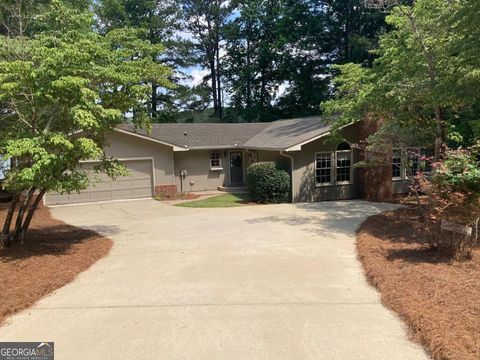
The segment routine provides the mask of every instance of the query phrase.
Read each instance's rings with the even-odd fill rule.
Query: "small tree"
[[[95,159],[102,161],[95,171],[105,171],[111,178],[125,173],[125,168],[113,160],[106,157],[103,151],[107,136],[123,119],[126,112],[134,113],[133,121],[139,126],[148,126],[144,103],[151,89],[147,82],[170,86],[168,81],[169,69],[152,61],[152,53],[157,53],[162,46],[139,40],[135,30],[125,29],[114,30],[102,37],[91,30],[92,16],[67,7],[58,1],[53,1],[49,12],[36,20],[47,29],[33,38],[0,36],[0,154],[12,160],[12,168],[7,173],[2,187],[14,194],[1,234],[1,240],[7,245],[25,238],[32,218],[44,194],[49,191],[68,193],[81,191],[88,186],[89,180],[86,173],[78,167],[80,160]],[[13,232],[9,233],[16,212],[17,214]]]
[[[432,164],[433,170],[432,174],[418,173],[412,186],[412,191],[417,195],[417,199],[421,199],[419,195],[426,195],[427,200],[426,204],[419,203],[420,210],[422,209],[424,229],[428,245],[443,252],[447,251],[451,256],[464,258],[469,256],[472,247],[478,244],[480,212],[480,168],[479,163],[480,143],[468,149],[461,149],[457,150],[447,149],[443,160]],[[466,225],[473,228],[472,235],[459,234],[458,236],[441,232],[441,223],[445,220]]]

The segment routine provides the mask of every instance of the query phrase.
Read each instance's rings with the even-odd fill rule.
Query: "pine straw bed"
[[[359,229],[357,239],[357,248],[359,256],[369,280],[381,293],[383,303],[402,317],[409,328],[413,339],[424,345],[434,359],[471,360],[480,359],[480,250],[474,250],[472,261],[454,262],[436,255],[436,253],[422,246],[420,236],[415,234],[414,225],[419,219],[417,210],[413,208],[404,208],[370,217]]]
[[[81,272],[87,269],[98,260],[108,254],[112,245],[112,240],[100,236],[95,232],[71,226],[53,218],[47,208],[40,207],[34,217],[28,237],[24,244],[18,245],[8,249],[0,248],[0,287],[1,291],[0,304],[0,324],[2,324],[8,316],[30,306],[46,295],[70,282]],[[0,224],[3,224],[7,209],[5,204],[0,204]]]

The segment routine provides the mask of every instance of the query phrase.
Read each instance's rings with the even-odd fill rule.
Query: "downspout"
[[[291,198],[293,204],[295,202],[294,193],[295,189],[294,170],[294,159],[293,155],[287,154],[282,150],[281,152],[280,150],[280,155],[289,159],[290,159],[291,167]]]

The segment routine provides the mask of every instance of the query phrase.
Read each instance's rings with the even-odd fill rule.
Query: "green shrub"
[[[290,188],[290,178],[287,172],[276,167],[275,163],[271,162],[259,162],[249,166],[247,170],[247,188],[252,199],[261,203],[278,203],[287,201],[289,196]]]

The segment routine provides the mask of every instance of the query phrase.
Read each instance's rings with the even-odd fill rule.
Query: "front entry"
[[[230,152],[230,185],[243,185],[244,183],[243,174],[244,176],[243,165],[243,152],[241,151],[234,151]]]

